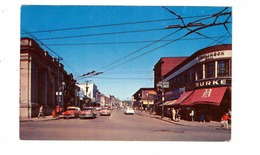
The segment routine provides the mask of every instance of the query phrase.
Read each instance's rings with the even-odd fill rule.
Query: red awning
[[[193,91],[188,91],[181,95],[173,105],[176,105],[181,104],[182,105],[185,101],[186,99],[190,98],[190,97],[194,91],[192,90]]]
[[[208,104],[219,105],[221,102],[224,95],[226,91],[227,87],[219,87],[215,88],[209,88],[199,89],[195,90],[195,91],[192,96],[189,102],[189,104],[193,105],[198,104]]]

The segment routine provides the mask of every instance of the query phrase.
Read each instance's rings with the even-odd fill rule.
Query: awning
[[[187,99],[191,96],[194,91],[193,89],[192,91],[188,91],[183,94],[178,98],[174,104],[174,105],[178,105],[181,104]]]
[[[189,104],[193,105],[198,104],[206,104],[219,105],[221,102],[224,95],[226,91],[227,87],[218,87],[214,88],[209,88],[199,89],[195,90],[195,91],[192,96],[189,102]]]
[[[170,106],[174,104],[177,100],[169,100],[171,101],[166,101],[163,105],[165,106]],[[161,106],[162,106],[162,104],[160,105]]]
[[[166,107],[167,106],[170,106],[174,104],[177,100],[172,100],[165,102]]]

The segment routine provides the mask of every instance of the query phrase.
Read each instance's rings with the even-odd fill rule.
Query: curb
[[[135,113],[141,116],[144,116],[157,119],[159,120],[173,124],[187,126],[192,126],[207,127],[212,127],[219,128],[219,125],[213,124],[207,124],[201,125],[203,124],[199,125],[197,123],[199,122],[196,122],[196,124],[194,124],[187,122],[188,123],[184,122],[175,122],[171,120],[163,119],[160,117],[159,117],[152,115],[151,116],[147,114],[139,113]]]
[[[61,119],[61,117],[57,117],[45,118],[46,119],[42,118],[38,119],[37,116],[36,118],[24,119],[20,119],[20,122],[35,122],[48,121],[56,120]]]

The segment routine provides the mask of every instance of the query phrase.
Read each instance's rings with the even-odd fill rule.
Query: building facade
[[[207,121],[214,120],[220,120],[221,115],[231,109],[231,101],[232,61],[232,44],[227,44],[223,45],[219,45],[205,48],[196,52],[170,71],[165,75],[163,77],[163,82],[169,82],[169,88],[165,88],[165,99],[169,101],[168,104],[171,102],[171,107],[177,108],[181,110],[182,118],[187,119],[189,118],[189,112],[194,109],[197,121],[202,114]],[[164,102],[165,106],[167,106],[167,102]]]
[[[71,101],[76,99],[75,92],[75,82],[72,75],[68,75],[63,66],[59,61],[59,59],[53,58],[48,52],[43,50],[33,39],[27,38],[21,38],[20,43],[20,100],[20,118],[29,118],[37,116],[38,112],[39,105],[44,105],[44,114],[51,114],[52,109],[56,106],[61,106],[65,108],[67,103]]]
[[[133,95],[134,102],[133,105],[135,108],[147,110],[154,109],[154,98],[156,94],[155,90],[153,89],[155,88],[141,88],[134,94]]]
[[[97,104],[100,104],[100,97],[101,93],[98,91],[98,87],[93,82],[89,81],[85,82],[87,83],[79,83],[75,84],[80,88],[79,94],[81,102],[80,107],[83,106],[97,106]]]
[[[162,96],[164,96],[161,88],[160,90],[157,84],[162,81],[164,76],[173,69],[185,60],[188,57],[162,57],[154,66],[154,90],[156,91],[156,95],[154,97],[154,104],[155,110],[159,115],[161,112],[161,107],[159,106],[162,102]],[[166,95],[170,97],[166,98],[166,101],[171,100],[171,97],[168,95]]]

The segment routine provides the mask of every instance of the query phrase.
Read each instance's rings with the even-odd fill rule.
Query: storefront
[[[181,89],[182,91],[181,95],[177,98],[174,98],[174,103],[169,105],[171,107],[177,108],[181,110],[181,114],[183,119],[190,119],[189,114],[191,110],[195,110],[195,120],[199,120],[200,115],[204,115],[205,121],[216,120],[220,120],[221,116],[231,108],[231,73],[232,49],[232,45],[228,44],[229,45],[219,45],[205,48],[196,52],[181,63],[163,77],[163,82],[170,82],[170,87],[168,90],[176,91]]]

